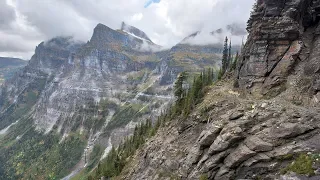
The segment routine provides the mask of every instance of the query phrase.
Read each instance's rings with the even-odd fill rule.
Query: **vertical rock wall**
[[[309,77],[310,82],[306,84],[309,92],[316,94],[319,90],[319,78],[320,60],[318,51],[319,41],[319,34],[320,26],[319,22],[320,16],[320,1],[316,0],[258,0],[249,20],[247,29],[249,33],[248,39],[242,53],[242,59],[239,61],[237,75],[237,84],[241,88],[246,89],[250,92],[261,95],[269,94],[274,96],[287,89],[286,83],[289,76],[297,73],[295,68],[299,65],[303,67],[300,73],[301,77]]]

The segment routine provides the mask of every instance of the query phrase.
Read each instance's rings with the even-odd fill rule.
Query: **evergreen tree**
[[[228,46],[228,39],[226,36],[224,43],[223,55],[222,60],[222,74],[223,74],[225,73],[227,69],[228,64],[227,60],[228,62],[228,51],[229,53]]]
[[[228,52],[227,68],[227,70],[231,69],[231,66],[230,68],[232,60],[231,49],[231,38],[230,40]]]
[[[180,73],[175,83],[174,88],[174,94],[176,98],[176,104],[175,108],[176,107],[175,111],[177,112],[181,112],[182,109],[181,109],[184,99],[186,95],[186,93],[184,89],[183,85],[187,77],[187,76],[186,72],[181,72],[183,73]]]
[[[258,11],[258,6],[261,2],[262,1],[258,2],[258,0],[256,0],[254,4],[253,5],[252,11],[250,12],[250,16],[248,21],[247,22],[247,27],[246,29],[249,33],[252,27],[253,21],[253,14]]]
[[[235,70],[236,68],[239,57],[239,52],[237,52],[233,62],[232,65],[232,70]]]
[[[221,80],[223,75],[223,70],[220,68],[218,72],[218,80]]]

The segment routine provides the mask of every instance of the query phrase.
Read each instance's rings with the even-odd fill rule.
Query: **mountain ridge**
[[[34,54],[26,67],[19,71],[0,88],[0,98],[0,179],[18,179],[47,178],[50,174],[57,178],[70,178],[87,167],[92,168],[113,148],[123,141],[126,136],[130,135],[138,124],[148,118],[156,119],[172,100],[172,89],[173,83],[178,73],[188,66],[182,66],[177,70],[168,63],[168,52],[154,52],[152,48],[142,50],[145,45],[158,47],[153,43],[137,38],[124,31],[112,29],[102,24],[98,24],[95,28],[91,38],[87,43],[77,41],[70,37],[57,37],[39,44],[36,48]],[[213,65],[214,60],[205,63],[209,66]],[[42,164],[44,168],[35,168]],[[15,165],[22,162],[22,166]],[[195,61],[195,67],[199,63]],[[19,157],[19,153],[25,154]],[[206,65],[200,64],[199,67]]]
[[[258,0],[255,6],[248,23],[249,36],[243,50],[235,71],[226,73],[221,80],[206,88],[205,98],[189,115],[168,113],[155,136],[149,138],[143,146],[134,154],[121,173],[116,179],[215,179],[219,180],[230,179],[269,179],[288,180],[292,179],[303,180],[320,178],[320,165],[319,161],[320,151],[319,141],[320,127],[319,90],[318,86],[320,57],[317,50],[319,45],[319,35],[318,31],[320,24],[319,11],[315,10],[320,6],[320,0],[300,0],[296,1],[280,0]]]

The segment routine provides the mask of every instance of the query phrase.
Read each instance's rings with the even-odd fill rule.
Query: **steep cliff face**
[[[122,173],[119,179],[191,179],[215,179],[219,180],[236,179],[280,179],[284,180],[292,178],[300,179],[308,179],[309,174],[314,179],[319,179],[320,162],[315,158],[320,155],[319,137],[320,108],[307,108],[295,105],[281,98],[276,98],[268,100],[257,100],[252,97],[242,98],[238,92],[232,90],[232,82],[223,81],[210,88],[205,99],[189,117],[176,117],[164,125],[153,138],[149,139],[146,143],[135,155]],[[302,155],[309,157],[305,160],[297,162],[294,159]],[[296,169],[289,167],[292,162],[296,163]],[[302,173],[297,175],[290,171]]]
[[[10,79],[14,74],[16,72],[27,64],[27,61],[25,60],[20,59],[16,58],[0,57],[0,86],[6,79]]]
[[[169,51],[156,52],[160,47],[152,42],[143,31],[125,24],[120,30],[114,30],[99,23],[95,28],[91,39],[86,43],[76,41],[70,37],[58,37],[42,43],[36,47],[35,53],[27,65],[10,80],[5,82],[0,90],[0,179],[45,179],[51,177],[69,179],[86,167],[90,170],[103,158],[107,155],[111,148],[117,146],[124,138],[130,134],[138,123],[149,118],[154,119],[171,103],[173,82],[179,72],[183,71],[184,65],[173,73],[167,58]],[[201,66],[210,66],[215,64],[210,62],[203,62]],[[162,83],[163,79],[170,79],[166,83]]]
[[[319,1],[315,0],[258,0],[257,4],[248,24],[249,37],[242,53],[242,58],[238,64],[235,83],[238,88],[234,88],[232,80],[225,79],[211,87],[204,100],[190,116],[175,117],[164,125],[153,138],[149,139],[144,146],[138,151],[122,173],[119,179],[279,179],[283,180],[292,179],[320,179],[320,164],[319,160],[320,152],[319,139],[320,129],[319,88],[318,90],[320,57],[318,52],[319,40]]]
[[[132,131],[137,123],[146,118],[155,118],[172,99],[170,85],[160,86],[159,81],[163,75],[164,68],[161,68],[161,61],[158,56],[150,51],[138,51],[144,43],[141,39],[124,32],[113,30],[100,23],[94,30],[91,40],[87,43],[77,42],[68,37],[58,37],[38,45],[33,56],[26,67],[21,70],[10,80],[3,85],[0,91],[0,155],[6,158],[1,160],[0,178],[10,179],[24,178],[28,179],[34,170],[26,170],[42,162],[42,158],[48,154],[52,153],[52,157],[67,156],[74,159],[71,163],[57,165],[57,169],[52,170],[56,177],[61,178],[72,169],[75,173],[88,165],[94,166],[98,162],[89,160],[94,146],[99,146],[106,153]],[[14,164],[23,161],[27,162],[21,167],[30,173],[23,174],[7,173],[2,167],[13,168],[15,172],[19,171]],[[36,152],[40,153],[34,157],[35,164],[28,166],[33,160],[26,157],[21,160],[13,159],[19,152],[30,153]],[[54,155],[54,147],[61,148],[67,144],[73,148],[67,152]],[[41,142],[45,142],[45,148],[34,147],[25,151],[27,144],[15,143],[20,140],[33,146]],[[78,142],[72,145],[69,140],[73,141],[75,136],[82,137]],[[49,170],[43,170],[41,174],[49,176]],[[103,154],[95,154],[95,158],[100,159]],[[7,153],[11,153],[11,156],[3,156]],[[72,152],[74,150],[79,153]]]
[[[243,56],[238,65],[238,77],[239,86],[256,94],[260,94],[274,96],[288,89],[296,89],[297,94],[309,92],[312,95],[316,95],[319,90],[319,56],[318,52],[319,40],[319,17],[320,13],[319,8],[319,1],[315,0],[300,0],[296,1],[284,0],[279,1],[265,0],[258,0],[254,10],[248,23],[248,30],[250,33],[248,40],[243,50]]]

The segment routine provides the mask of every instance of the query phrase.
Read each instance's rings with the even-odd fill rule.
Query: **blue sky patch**
[[[149,0],[145,3],[144,8],[150,7],[149,6],[153,3],[158,3],[162,0]]]

